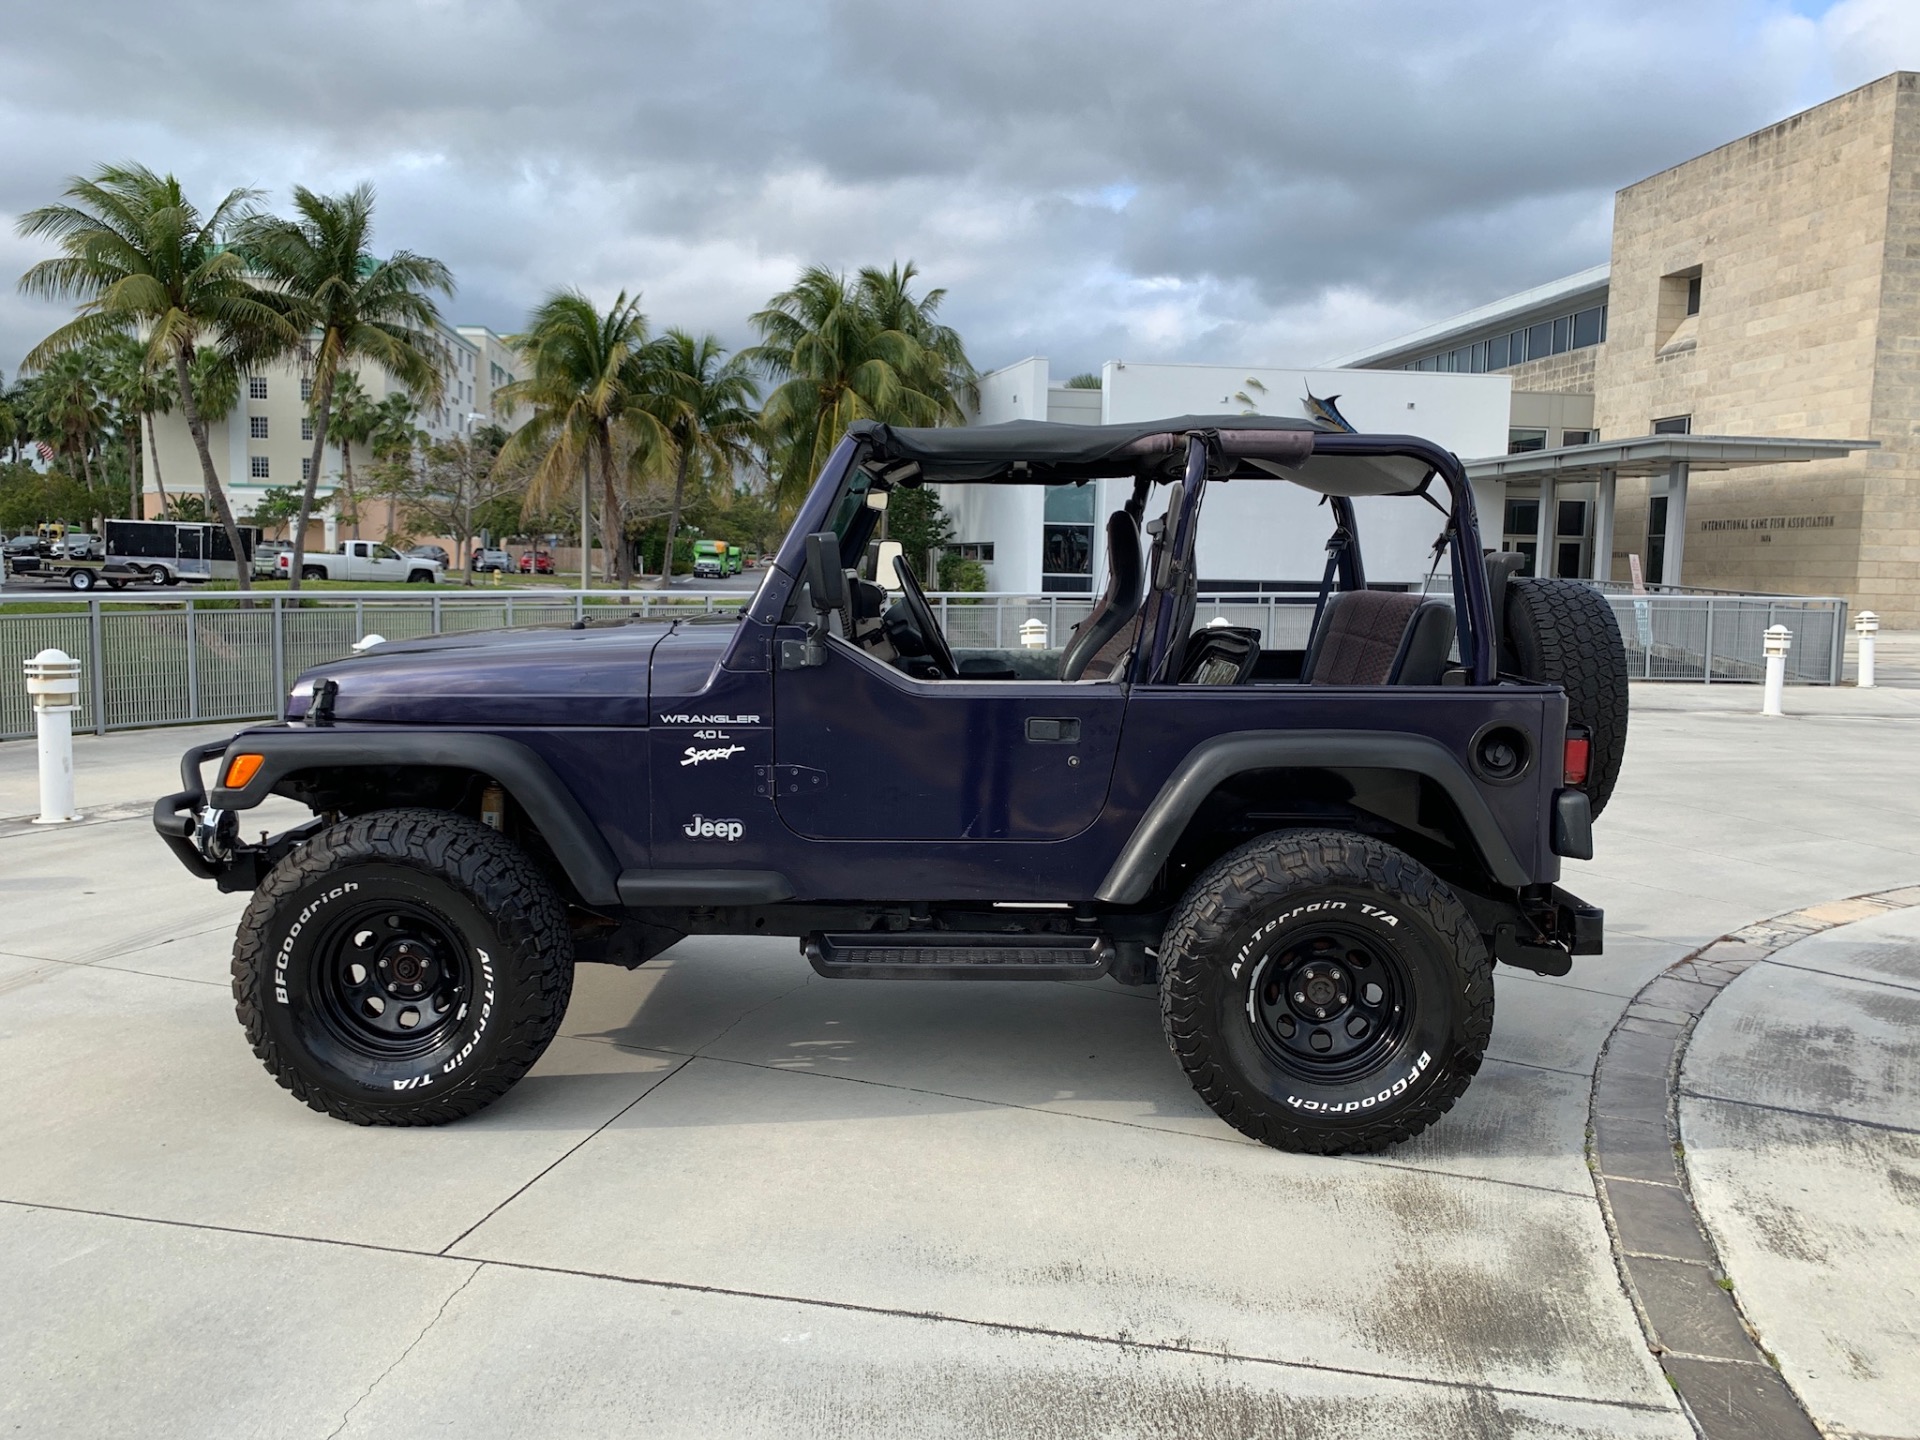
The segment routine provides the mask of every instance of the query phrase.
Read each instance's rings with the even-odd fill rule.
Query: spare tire
[[[1512,580],[1505,589],[1502,669],[1531,681],[1560,686],[1567,695],[1569,724],[1586,727],[1591,743],[1588,775],[1584,785],[1594,817],[1601,813],[1610,798],[1623,761],[1628,725],[1628,677],[1625,647],[1613,609],[1595,588],[1579,580],[1531,578]]]

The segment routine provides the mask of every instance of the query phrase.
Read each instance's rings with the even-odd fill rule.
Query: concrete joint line
[[[1750,924],[1712,941],[1663,970],[1632,998],[1610,1034],[1595,1067],[1589,1118],[1590,1164],[1621,1280],[1646,1337],[1696,1430],[1702,1437],[1784,1437],[1818,1440],[1820,1432],[1773,1362],[1744,1313],[1694,1204],[1678,1136],[1678,1078],[1692,1033],[1709,1005],[1731,981],[1778,950],[1816,933],[1894,910],[1920,906],[1920,886],[1910,886],[1809,906]]]

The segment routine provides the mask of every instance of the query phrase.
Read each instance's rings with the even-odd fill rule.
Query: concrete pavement
[[[52,833],[0,821],[0,1047],[15,1099],[0,1115],[0,1347],[15,1378],[0,1394],[0,1422],[34,1435],[524,1435],[1689,1435],[1628,1301],[1584,1157],[1594,1059],[1634,991],[1701,942],[1787,906],[1920,881],[1920,692],[1790,691],[1788,720],[1762,721],[1753,687],[1638,687],[1625,778],[1598,832],[1601,859],[1569,867],[1565,885],[1608,908],[1609,951],[1559,982],[1503,971],[1490,1062],[1454,1114],[1413,1143],[1361,1162],[1283,1155],[1248,1143],[1205,1111],[1164,1049],[1153,1000],[1112,987],[822,983],[786,941],[693,940],[635,973],[583,967],[561,1039],[510,1097],[474,1120],[435,1131],[361,1131],[308,1112],[271,1083],[244,1047],[225,987],[229,935],[242,903],[186,876],[156,843],[143,815],[196,731],[83,740],[76,763],[89,824]],[[32,811],[31,746],[0,744],[0,816]]]
[[[1696,1202],[1747,1318],[1816,1419],[1841,1434],[1920,1437],[1920,1080],[1920,907],[1919,903],[1798,940],[1743,973],[1705,1013],[1685,1054],[1678,1108],[1685,1163]]]

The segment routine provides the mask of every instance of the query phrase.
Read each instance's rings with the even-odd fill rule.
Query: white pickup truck
[[[419,556],[403,555],[385,543],[357,540],[339,542],[333,553],[308,553],[302,558],[302,579],[316,580],[436,583],[444,567],[439,561]],[[289,578],[292,554],[288,551],[275,558],[275,573],[280,578]]]

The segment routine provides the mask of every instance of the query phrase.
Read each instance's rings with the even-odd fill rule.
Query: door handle
[[[1081,739],[1081,719],[1072,717],[1029,717],[1026,721],[1026,737],[1029,742],[1075,744]]]

